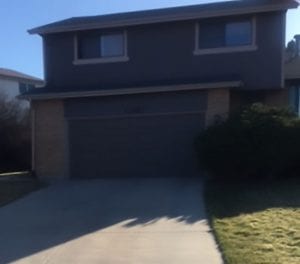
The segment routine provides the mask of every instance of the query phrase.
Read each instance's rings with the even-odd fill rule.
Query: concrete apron
[[[50,187],[32,194],[12,204],[0,209],[0,263],[35,264],[83,263],[90,264],[98,263],[109,264],[151,264],[222,264],[222,259],[208,225],[204,207],[201,181],[194,179],[176,179],[140,179],[102,180],[71,182]]]

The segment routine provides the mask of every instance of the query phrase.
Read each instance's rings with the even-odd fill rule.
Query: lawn
[[[24,180],[20,179],[20,180],[6,180],[0,178],[0,206],[6,205],[7,204],[17,199],[22,197],[27,194],[33,191],[37,190],[41,187],[39,183],[35,180],[28,179]]]
[[[224,183],[208,182],[206,190],[206,198],[212,226],[223,253],[226,263],[231,264],[300,264],[300,181],[289,180],[273,183],[270,182],[257,184],[251,183]]]

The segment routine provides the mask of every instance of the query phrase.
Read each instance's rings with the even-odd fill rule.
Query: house
[[[28,92],[29,90],[43,85],[43,81],[40,79],[13,70],[2,68],[0,68],[0,96],[4,96],[6,100],[14,100],[15,98],[21,94]],[[29,107],[29,103],[28,102],[23,100],[23,101],[19,102],[22,107]]]
[[[284,97],[286,93],[284,70],[285,36],[286,11],[290,8],[297,8],[298,2],[290,0],[245,0],[136,12],[88,17],[71,18],[29,30],[30,34],[39,34],[43,39],[44,44],[46,83],[44,88],[33,90],[22,97],[32,101],[33,135],[33,169],[40,179],[53,180],[73,178],[126,177],[195,176],[199,174],[198,164],[194,147],[194,140],[201,130],[219,118],[224,118],[231,110],[248,103],[262,101],[271,105],[282,105],[286,103]]]
[[[292,109],[300,116],[300,35],[296,35],[294,38],[296,40],[292,43],[296,44],[291,55],[290,53],[287,59],[285,67],[286,85],[288,90],[289,98],[289,104]]]

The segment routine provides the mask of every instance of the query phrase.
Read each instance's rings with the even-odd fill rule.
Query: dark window
[[[31,90],[32,89],[36,88],[35,87],[33,84],[19,83],[19,90],[20,94],[23,94]]]
[[[253,41],[252,36],[253,29],[252,23],[252,19],[248,19],[244,20],[231,21],[215,22],[212,21],[208,22],[199,22],[199,49],[209,49],[226,47],[243,46],[251,45]]]
[[[225,38],[224,34],[225,30],[225,25],[222,23],[207,23],[205,24],[200,24],[199,37],[199,48],[201,49],[216,48],[223,47],[225,44]]]
[[[115,32],[117,33],[101,34],[86,34],[78,36],[78,58],[81,59],[106,58],[115,57],[120,57],[125,55],[125,39],[124,32]]]
[[[27,92],[28,90],[27,85],[24,83],[19,83],[19,90],[20,94],[23,94]]]
[[[81,37],[80,37],[78,41],[78,58],[83,59],[87,59],[100,57],[100,50],[99,45],[100,47],[99,40],[99,36],[95,35],[86,35]]]

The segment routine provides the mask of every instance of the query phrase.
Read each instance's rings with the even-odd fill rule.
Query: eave
[[[113,89],[107,90],[79,91],[44,93],[36,94],[27,94],[18,96],[19,99],[34,100],[42,100],[65,99],[87,97],[97,97],[112,96],[123,95],[146,94],[154,93],[177,92],[184,91],[207,90],[209,89],[236,88],[240,87],[244,84],[240,81],[229,81],[225,82],[204,83],[190,84],[185,84],[162,86],[147,87],[135,88]]]

